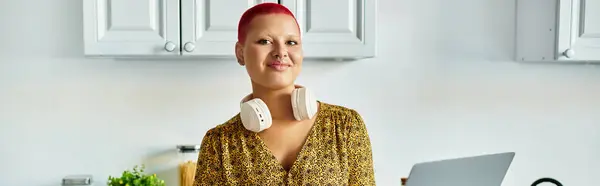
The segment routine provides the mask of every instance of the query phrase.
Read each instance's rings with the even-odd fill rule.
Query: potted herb
[[[122,173],[121,177],[115,177],[109,176],[108,181],[108,186],[165,186],[164,180],[157,178],[156,174],[149,175],[145,174],[144,170],[145,166],[144,165],[140,166],[135,165],[132,171],[126,170]]]

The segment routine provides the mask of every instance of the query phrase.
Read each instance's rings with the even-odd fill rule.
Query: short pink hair
[[[238,25],[238,42],[244,43],[250,22],[257,16],[261,15],[272,14],[283,14],[291,16],[296,22],[298,25],[296,18],[290,10],[284,6],[277,3],[262,3],[257,5],[256,5],[245,11],[242,15]]]

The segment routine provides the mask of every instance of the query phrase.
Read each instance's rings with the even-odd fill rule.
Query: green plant
[[[144,173],[145,166],[143,165],[139,166],[137,165],[131,170],[126,170],[122,173],[121,177],[115,177],[109,176],[108,181],[108,186],[165,186],[164,180],[157,178],[156,174],[148,175]]]

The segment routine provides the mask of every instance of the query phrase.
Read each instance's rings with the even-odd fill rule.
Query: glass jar
[[[179,186],[193,186],[194,177],[195,175],[197,162],[198,158],[198,154],[200,149],[200,145],[177,145],[179,160],[178,170],[179,174]]]

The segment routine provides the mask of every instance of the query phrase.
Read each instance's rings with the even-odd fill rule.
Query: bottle
[[[406,181],[407,183],[408,178],[404,177],[402,177],[401,180],[401,186],[406,186]]]
[[[92,175],[85,175],[81,174],[83,175],[69,175],[65,176],[62,180],[62,186],[93,186]]]
[[[179,186],[192,186],[194,181],[199,150],[200,150],[200,145],[178,145],[177,147],[180,160],[178,168],[179,172]]]

